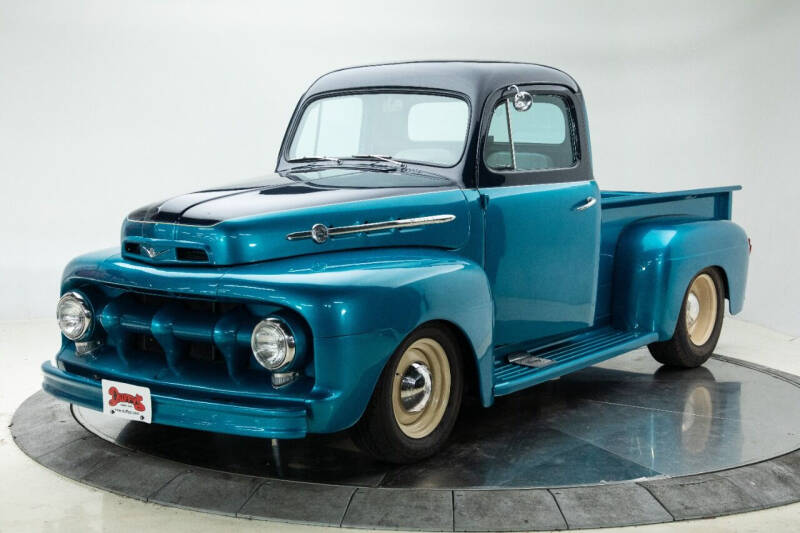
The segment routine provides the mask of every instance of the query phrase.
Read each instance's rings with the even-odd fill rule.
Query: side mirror
[[[513,98],[513,105],[516,110],[520,112],[528,111],[531,107],[533,102],[531,94],[525,91],[521,91],[516,85],[511,85],[507,90],[512,90],[516,91],[516,92]]]

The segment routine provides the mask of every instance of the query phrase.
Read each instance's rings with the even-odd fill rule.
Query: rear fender
[[[749,251],[746,234],[742,228],[728,220],[702,220],[673,217],[660,217],[633,224],[624,230],[618,242],[614,262],[613,322],[617,329],[655,331],[663,341],[673,336],[685,292],[692,278],[700,271],[709,267],[718,267],[727,281],[727,295],[731,314],[739,313],[743,306]]]

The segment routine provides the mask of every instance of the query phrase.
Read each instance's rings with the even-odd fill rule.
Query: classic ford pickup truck
[[[57,313],[64,340],[53,364],[44,362],[44,390],[66,401],[132,420],[281,440],[352,429],[353,439],[365,451],[387,462],[411,462],[430,456],[445,446],[465,394],[473,394],[488,408],[493,400],[646,345],[659,363],[683,368],[701,366],[716,347],[726,299],[732,314],[742,309],[750,244],[745,232],[731,221],[732,187],[661,193],[599,191],[593,175],[584,98],[575,80],[559,70],[534,64],[453,61],[401,63],[342,69],[320,77],[301,98],[287,129],[275,173],[238,184],[182,195],[135,210],[124,219],[119,247],[75,258],[66,268]]]

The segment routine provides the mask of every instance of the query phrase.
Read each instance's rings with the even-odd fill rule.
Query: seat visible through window
[[[496,170],[535,171],[572,167],[577,161],[574,145],[574,139],[565,102],[562,98],[554,95],[534,95],[532,107],[526,111],[518,111],[511,105],[507,106],[504,100],[494,110],[484,150],[484,160],[488,168]],[[513,159],[508,131],[513,138],[514,154]]]

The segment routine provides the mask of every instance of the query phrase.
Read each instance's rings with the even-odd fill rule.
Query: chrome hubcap
[[[416,362],[411,364],[401,378],[400,389],[400,399],[403,409],[411,413],[421,412],[428,404],[431,398],[432,386],[432,373],[424,363]]]
[[[700,302],[697,296],[694,292],[690,292],[687,299],[686,310],[686,315],[687,325],[690,329],[695,324],[700,314],[701,309],[700,306]]]

